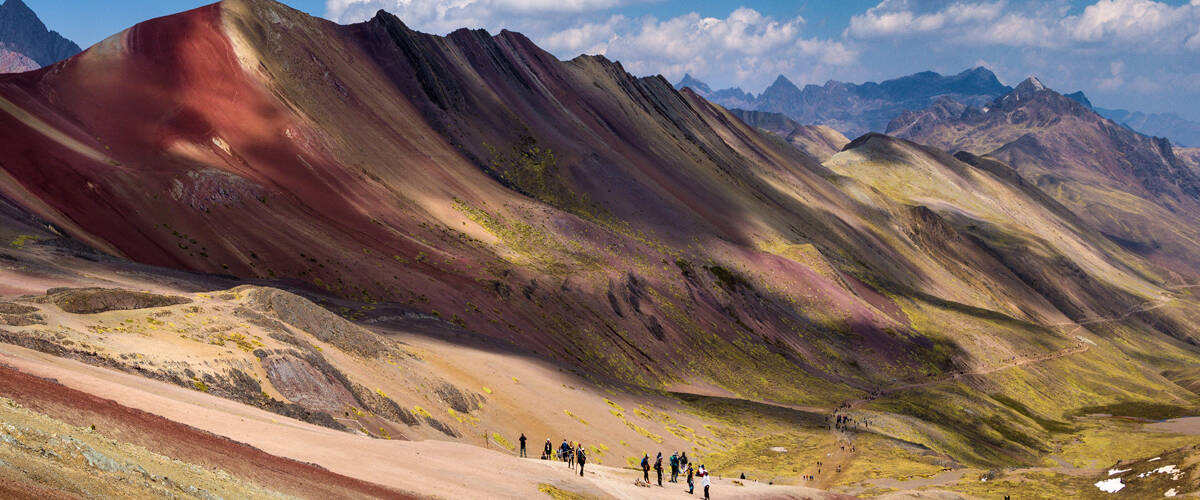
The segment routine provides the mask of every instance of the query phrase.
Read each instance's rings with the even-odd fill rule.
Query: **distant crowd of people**
[[[685,475],[689,494],[694,494],[696,479],[700,480],[705,500],[709,499],[711,483],[710,474],[703,464],[696,467],[689,461],[686,452],[675,452],[667,459],[670,470],[670,483],[677,483],[680,476]],[[569,441],[564,438],[559,446],[554,446],[551,439],[547,438],[541,456],[541,460],[557,460],[565,462],[573,470],[578,466],[579,475],[584,476],[584,467],[587,461],[587,455],[583,444]],[[650,484],[649,472],[652,467],[656,472],[658,486],[663,487],[664,468],[662,452],[659,452],[652,465],[648,454],[644,454],[641,463],[645,484]],[[522,433],[519,438],[520,456],[527,459],[527,437]]]

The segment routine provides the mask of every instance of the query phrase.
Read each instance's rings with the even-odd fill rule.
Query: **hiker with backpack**
[[[669,463],[671,471],[671,479],[668,481],[672,483],[678,483],[677,479],[679,474],[679,461],[678,452],[675,452],[669,459]]]
[[[547,438],[544,448],[542,456],[542,460],[548,460],[552,457],[553,451],[551,440]]]
[[[583,443],[579,443],[576,452],[576,458],[578,462],[579,470],[579,475],[582,477],[584,474],[584,466],[587,460]]]
[[[520,458],[527,458],[526,445],[527,438],[522,432],[519,438],[520,448]]]
[[[688,491],[690,495],[694,493],[694,471],[690,463],[686,468],[686,479],[688,486],[689,490]]]
[[[661,452],[658,452],[656,460],[654,466],[657,476],[657,480],[658,486],[662,487],[663,477],[663,461]]]
[[[641,461],[641,465],[644,475],[644,481],[649,485],[649,478],[648,474],[650,469],[648,454],[644,454],[644,456]]]

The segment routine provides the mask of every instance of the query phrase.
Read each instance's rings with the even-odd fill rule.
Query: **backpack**
[[[648,470],[649,466],[648,457],[644,456],[641,462],[641,465],[644,470]]]

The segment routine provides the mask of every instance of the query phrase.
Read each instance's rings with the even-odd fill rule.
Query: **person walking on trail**
[[[662,453],[658,452],[656,460],[654,466],[657,476],[657,480],[658,486],[663,487],[663,463]]]
[[[674,452],[669,459],[669,463],[671,472],[671,477],[669,481],[672,483],[677,483],[677,481],[680,469],[679,468],[679,461],[678,452]]]
[[[688,469],[689,461],[686,452],[682,452],[679,459],[680,469],[682,471]]]
[[[710,475],[703,465],[701,465],[699,474],[698,474],[701,478],[704,495],[705,500],[710,500],[710,486],[711,484]]]
[[[689,495],[694,494],[694,470],[690,464],[686,466],[686,479],[688,486],[689,490],[688,491]]]
[[[520,458],[527,458],[526,445],[527,438],[522,432],[519,438],[520,448]]]
[[[568,454],[571,449],[570,445],[565,438],[559,447],[558,453],[561,460],[568,463],[570,466]]]
[[[575,447],[568,443],[566,448],[565,453],[567,457],[567,461],[569,466],[572,470],[575,468]]]
[[[644,456],[641,462],[641,466],[644,474],[644,481],[649,485],[649,478],[648,474],[650,469],[648,454],[644,454]]]
[[[576,451],[576,458],[578,462],[579,468],[579,475],[582,477],[584,474],[584,466],[587,460],[584,445],[580,442]]]
[[[548,437],[544,447],[543,455],[542,456],[542,460],[550,460],[553,453],[553,449],[551,441]]]

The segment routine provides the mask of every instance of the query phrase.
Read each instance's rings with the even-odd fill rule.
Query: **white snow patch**
[[[1178,494],[1175,488],[1171,488],[1165,492],[1163,496],[1166,497],[1174,497]]]
[[[773,447],[772,446],[771,451],[779,453],[786,453],[787,449],[784,447]]]
[[[1161,460],[1161,457],[1155,457],[1147,460],[1148,462],[1152,462],[1156,461]]]
[[[1124,473],[1129,471],[1132,469],[1109,469],[1108,471],[1108,475],[1111,476]]]
[[[1109,493],[1115,493],[1121,490],[1125,485],[1120,478],[1116,478],[1097,482],[1094,485],[1102,491]]]
[[[1144,473],[1140,474],[1136,477],[1143,478],[1155,474],[1171,474],[1173,480],[1178,480],[1182,476],[1183,472],[1178,469],[1176,465],[1169,465]]]

